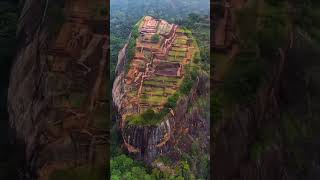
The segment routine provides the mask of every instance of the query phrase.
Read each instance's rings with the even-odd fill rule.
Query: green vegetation
[[[181,57],[185,57],[186,56],[186,52],[178,51],[169,51],[168,55],[169,53],[169,56],[178,57],[178,58]]]
[[[210,29],[209,16],[197,14],[195,13],[190,13],[187,18],[181,19],[174,22],[185,27],[184,31],[188,38],[189,37],[194,37],[200,51],[200,62],[203,63],[203,67],[209,66],[210,62],[210,33]]]
[[[160,114],[156,113],[151,109],[149,109],[144,112],[140,114],[136,115],[129,116],[127,119],[128,122],[129,120],[129,125],[150,125],[157,124],[159,122],[160,118]]]
[[[163,121],[170,111],[170,109],[174,109],[181,98],[188,95],[190,91],[193,86],[196,79],[198,77],[199,69],[197,66],[192,66],[188,65],[184,68],[186,69],[186,73],[181,83],[179,90],[178,90],[170,96],[169,96],[167,101],[165,104],[163,109],[159,112],[155,112],[151,109],[149,109],[141,114],[133,115],[128,116],[126,120],[127,121],[129,122],[128,125],[137,125],[150,126],[155,125],[162,121]],[[148,102],[154,103],[158,103],[162,101],[162,97],[156,96],[149,96],[144,98],[148,98]]]
[[[118,53],[123,46],[135,22],[145,15],[149,15],[158,18],[167,20],[173,23],[181,22],[185,22],[191,12],[198,13],[201,18],[201,22],[205,22],[208,26],[210,22],[205,20],[209,15],[209,0],[192,1],[186,0],[178,0],[177,2],[169,3],[166,1],[159,1],[155,0],[147,1],[139,0],[132,2],[130,1],[126,2],[122,0],[112,0],[110,3],[111,8],[110,15],[111,41],[116,44],[111,43],[111,64],[112,66],[111,73],[113,73],[117,60]],[[147,168],[138,162],[130,158],[122,153],[120,148],[121,136],[116,130],[116,128],[112,128],[112,143],[111,147],[112,155],[111,171],[112,175],[111,179],[153,179],[157,180],[164,179],[172,180],[176,179],[207,179],[208,174],[207,169],[209,167],[204,165],[208,162],[208,156],[197,156],[197,163],[193,164],[193,161],[176,161],[171,164],[169,158],[158,158],[159,162],[163,162],[169,169],[163,172],[157,168],[151,169]],[[183,98],[192,87],[192,83],[178,81],[173,78],[159,76],[145,83],[158,84],[163,83],[167,85],[176,83],[181,84],[185,83],[182,94],[178,89],[177,91],[172,88],[164,88],[152,86],[143,86],[142,96],[146,96],[163,94],[163,91],[169,95],[164,109],[159,112],[156,112],[150,109],[146,109],[144,113],[140,116],[126,118],[132,119],[134,123],[132,125],[138,124],[146,126],[156,124],[162,121],[169,112],[169,108],[175,108],[179,100]],[[192,22],[190,28],[195,33],[199,33],[197,38],[203,36],[202,32],[207,33],[206,38],[199,39],[199,42],[203,41],[209,47],[209,26],[205,27],[201,24],[197,25]],[[168,61],[179,62],[184,58],[174,54],[168,57]],[[199,66],[203,62],[208,62],[207,68],[210,60],[204,60],[201,56],[199,51],[200,60]],[[200,175],[195,178],[194,172],[199,173],[201,170],[205,175]],[[209,49],[208,47],[206,52],[201,52],[201,54],[209,56]],[[185,52],[184,48],[178,48],[174,51]],[[202,108],[202,100],[195,104]],[[192,31],[186,31],[189,36]],[[188,43],[185,38],[182,43]],[[202,28],[207,30],[205,31],[199,30]],[[120,155],[125,157],[118,158]],[[184,26],[182,23],[177,24]],[[201,7],[197,5],[202,4]],[[134,166],[138,168],[133,169]],[[162,31],[166,31],[164,28]],[[184,54],[179,55],[184,56]],[[198,167],[202,169],[197,169]]]
[[[131,38],[130,38],[128,43],[127,52],[125,68],[125,69],[127,73],[130,67],[130,63],[131,61],[134,57],[136,49],[136,43],[137,39],[139,36],[139,26],[141,22],[140,20],[133,28],[131,34]]]
[[[128,2],[121,0],[111,0],[110,3],[110,48],[110,66],[111,80],[115,79],[114,78],[114,73],[117,61],[118,53],[124,45],[135,23],[140,20],[143,16],[148,15],[159,18],[167,20],[174,23],[177,23],[184,26],[185,19],[188,18],[188,14],[192,13],[196,13],[201,17],[201,23],[205,21],[206,17],[209,17],[209,9],[210,5],[208,0],[200,0],[196,1],[182,0],[177,1],[174,5],[169,3],[166,1],[151,0],[149,1],[138,0],[134,2]],[[200,38],[198,42],[202,42],[203,45],[209,46],[209,27],[205,27],[201,24],[200,26],[195,24],[198,21],[193,21],[188,24],[188,28],[192,27],[192,31],[200,35],[201,36],[196,35],[196,38]],[[205,61],[202,56],[206,56],[209,57],[209,48],[207,48],[205,52],[202,53],[201,57],[202,61]],[[206,38],[200,37],[206,33]],[[205,22],[209,25],[209,21]],[[209,58],[207,62],[209,63]]]
[[[175,81],[175,82],[179,80],[179,78],[178,77],[174,77],[160,76],[154,75],[156,76],[152,77],[153,80],[162,81],[162,80],[165,81]]]
[[[154,43],[158,43],[160,40],[160,35],[158,34],[154,34],[151,38],[151,42]]]
[[[174,167],[168,166],[170,172],[163,172],[158,169],[154,169],[150,170],[143,166],[142,163],[135,161],[129,157],[123,154],[122,154],[111,159],[111,179],[114,180],[140,180],[138,179],[147,180],[159,180],[163,179],[174,180],[185,180],[183,179],[195,180],[195,178],[191,171],[189,163],[185,161],[181,161],[178,165]],[[163,162],[163,160],[168,163],[168,159],[160,158],[157,160]]]
[[[200,54],[197,50],[197,53],[196,51],[193,58],[193,62],[196,64],[198,64],[200,61],[201,59]]]
[[[213,54],[216,71],[215,73],[224,74],[223,84],[218,88],[213,96],[213,117],[216,123],[223,119],[225,124],[230,119],[230,115],[235,111],[235,107],[245,108],[262,107],[267,110],[256,127],[254,137],[248,146],[248,156],[252,162],[259,163],[271,154],[281,152],[281,161],[285,162],[288,169],[300,180],[310,176],[310,170],[318,150],[312,145],[318,140],[312,140],[314,136],[319,136],[320,129],[319,118],[319,88],[319,73],[313,74],[313,69],[318,69],[319,45],[319,31],[320,27],[319,18],[319,2],[310,0],[305,1],[297,0],[282,1],[272,0],[266,0],[259,3],[253,3],[236,12],[237,31],[240,44],[240,52],[233,61],[228,60],[226,55],[219,53]],[[274,93],[277,109],[273,110],[268,100],[264,101],[260,99],[260,90],[265,90],[270,87],[277,89]],[[274,81],[274,74],[279,66],[281,57],[279,53],[282,49],[285,54],[285,64],[280,76],[279,84],[271,85]],[[294,40],[289,48],[289,40]],[[307,82],[315,80],[311,85]],[[257,102],[263,104],[261,107]],[[309,97],[309,93],[314,94]],[[308,100],[310,98],[318,100]]]
[[[223,87],[223,91],[229,101],[234,103],[241,102],[247,103],[252,102],[255,98],[255,94],[261,82],[264,75],[264,68],[262,60],[255,58],[255,55],[249,53],[243,52],[238,55],[233,65],[230,69],[225,78],[225,83]]]
[[[274,61],[274,60],[279,58],[278,48],[284,47],[287,42],[287,36],[289,27],[288,23],[289,23],[285,8],[281,2],[278,6],[274,6],[264,3],[259,12],[255,12],[260,8],[256,8],[256,4],[252,3],[252,5],[238,11],[236,16],[237,28],[239,32],[240,42],[240,52],[231,64],[228,64],[225,56],[218,54],[214,54],[216,73],[223,74],[225,78],[223,87],[221,89],[223,96],[230,104],[239,103],[243,103],[248,104],[254,101],[257,91],[266,77],[266,68],[270,66]]]
[[[77,168],[74,168],[70,169],[60,170],[54,171],[51,175],[49,179],[52,180],[69,180],[73,179],[82,180],[99,180],[104,177],[105,177],[105,175],[101,175],[101,170],[97,169],[93,169],[88,167],[81,167]]]
[[[187,95],[190,91],[193,85],[198,76],[200,70],[199,69],[197,66],[193,66],[187,65],[186,67],[185,65],[186,74],[184,78],[180,87],[180,91],[182,95]]]
[[[209,177],[209,167],[210,161],[209,154],[207,154],[201,150],[201,146],[199,140],[195,140],[191,145],[191,152],[187,153],[183,153],[182,156],[184,160],[185,163],[189,165],[190,170],[196,175],[196,179],[199,180],[211,179]],[[193,179],[193,175],[191,174],[190,173],[190,178]]]
[[[112,158],[110,162],[111,170],[111,180],[129,180],[142,179],[149,180],[153,179],[151,175],[147,173],[146,168],[140,163],[135,161],[127,156],[123,154]]]
[[[110,34],[110,60],[111,58],[110,65],[110,78],[112,83],[115,78],[115,71],[117,63],[118,57],[119,52],[123,47],[125,43],[125,39],[124,38],[120,38],[112,34]]]
[[[187,48],[179,47],[172,47],[172,50],[175,51],[187,52]]]
[[[178,62],[178,63],[182,61],[184,57],[172,56],[173,55],[170,56],[169,54],[168,59],[169,61],[174,62]]]
[[[181,45],[186,45],[187,44],[187,40],[185,39],[176,39],[174,42],[174,44],[176,44],[180,46]]]

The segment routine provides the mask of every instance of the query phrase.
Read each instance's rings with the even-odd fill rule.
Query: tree
[[[145,180],[149,180],[153,179],[151,175],[147,173],[147,172],[146,168],[129,157],[123,154],[111,159],[110,166],[111,164],[111,179],[114,180],[120,179],[127,180],[138,180],[142,179]]]

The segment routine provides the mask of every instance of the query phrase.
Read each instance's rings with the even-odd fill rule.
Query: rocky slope
[[[11,72],[8,100],[8,109],[10,116],[10,123],[18,142],[24,146],[25,154],[25,163],[22,168],[21,179],[48,179],[51,173],[55,170],[81,166],[104,167],[105,162],[106,142],[106,129],[103,116],[103,112],[106,107],[105,80],[104,76],[106,64],[106,38],[101,30],[105,25],[104,18],[95,17],[90,7],[103,3],[83,0],[77,1],[45,1],[25,0],[18,26],[19,48]]]

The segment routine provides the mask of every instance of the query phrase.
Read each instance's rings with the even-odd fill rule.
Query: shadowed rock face
[[[224,180],[234,179],[243,180],[258,180],[279,179],[283,180],[312,179],[319,179],[319,142],[318,144],[319,134],[318,116],[319,108],[319,73],[313,69],[318,69],[319,65],[319,49],[318,42],[305,37],[292,24],[292,28],[288,32],[283,47],[275,47],[277,56],[273,62],[269,64],[265,71],[266,77],[261,83],[258,89],[255,93],[253,102],[239,103],[223,112],[223,116],[215,120],[214,145],[212,149],[213,156],[212,163],[213,179]],[[233,8],[246,7],[245,1],[234,0],[230,2]],[[289,1],[289,6],[299,9],[297,5]],[[218,89],[219,84],[212,85]],[[310,12],[317,10],[310,8]],[[216,21],[218,27],[220,21]],[[236,18],[234,13],[232,19]]]
[[[172,135],[172,128],[170,124],[173,124],[173,119],[169,119],[156,126],[149,127],[137,126],[128,126],[123,129],[123,135],[122,133],[124,143],[129,152],[133,155],[138,159],[143,160],[148,163],[151,163],[155,158],[168,152],[170,146],[168,142]]]
[[[102,34],[97,34],[91,26],[90,1],[83,0],[75,1],[65,1],[59,5],[55,2],[26,0],[23,8],[18,26],[19,47],[16,58],[11,71],[8,99],[8,109],[10,116],[10,124],[17,138],[25,147],[25,159],[23,179],[47,179],[52,172],[57,169],[84,165],[95,166],[101,166],[105,161],[105,155],[96,153],[101,150],[106,150],[106,129],[100,125],[103,120],[96,117],[105,107],[104,102],[106,98],[104,93],[105,80],[104,76],[106,61],[106,51],[103,47],[107,38]],[[52,14],[53,9],[65,17],[58,22]],[[50,25],[56,21],[54,30]],[[50,9],[56,5],[60,8]],[[67,9],[71,7],[78,7],[74,9]],[[101,23],[103,20],[95,20]]]

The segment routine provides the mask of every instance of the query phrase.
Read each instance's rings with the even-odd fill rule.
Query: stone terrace
[[[174,24],[171,24],[166,21],[147,16],[146,16],[140,24],[139,29],[140,35],[136,41],[136,51],[135,56],[130,62],[130,68],[126,76],[125,81],[126,103],[124,111],[126,115],[141,113],[150,108],[151,108],[155,111],[159,111],[167,101],[168,97],[174,93],[179,87],[184,76],[184,66],[190,62],[194,52],[194,49],[192,39],[187,37],[183,29]],[[160,40],[156,43],[151,41],[151,38],[156,34],[160,35]]]

